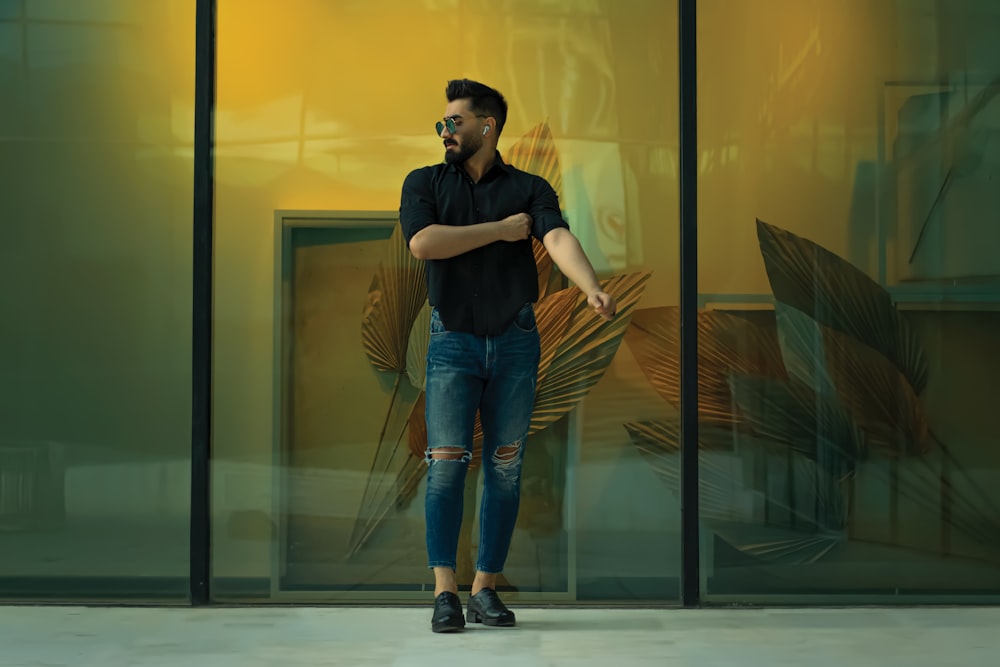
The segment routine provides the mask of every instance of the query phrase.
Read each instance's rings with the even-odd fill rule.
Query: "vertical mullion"
[[[216,20],[217,0],[196,0],[196,27],[194,157],[192,373],[191,511],[190,526],[190,598],[193,605],[209,603],[210,554],[210,479],[212,376],[214,165],[213,159],[216,58]]]
[[[681,404],[680,427],[681,449],[681,595],[683,607],[694,607],[700,604],[700,546],[699,542],[698,395],[697,325],[698,311],[697,181],[698,167],[697,106],[696,0],[679,0],[679,120],[680,282],[680,388]]]

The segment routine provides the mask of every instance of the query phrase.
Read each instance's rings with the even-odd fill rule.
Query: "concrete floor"
[[[498,665],[525,667],[556,665],[626,667],[636,665],[717,667],[744,666],[843,667],[848,664],[893,667],[993,665],[1000,655],[1000,608],[696,610],[517,609],[520,627],[509,629],[475,627],[455,636],[430,633],[428,610],[409,608],[138,608],[0,607],[0,667],[45,666],[267,666],[324,665],[409,667],[455,665],[479,667]]]

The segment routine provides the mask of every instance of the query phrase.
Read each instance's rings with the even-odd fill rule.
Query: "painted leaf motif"
[[[354,527],[358,534],[352,537],[348,555],[353,556],[362,548],[388,514],[393,510],[411,501],[420,482],[426,474],[426,467],[421,459],[407,457],[403,462],[395,477],[394,481],[378,499],[377,504],[368,511],[359,516]],[[362,516],[366,517],[363,521]]]
[[[576,288],[568,288],[554,293],[536,303],[536,319],[540,340],[540,358],[538,368],[539,383],[548,371],[563,339],[572,318],[579,305],[580,293]]]
[[[426,301],[427,296],[423,262],[414,258],[407,248],[401,229],[397,224],[387,244],[387,254],[378,267],[369,289],[362,319],[362,339],[365,352],[374,367],[382,371],[405,371],[409,335],[415,319]]]
[[[611,321],[606,321],[596,315],[581,291],[577,287],[568,288],[576,294],[575,306],[564,333],[558,341],[550,362],[539,370],[534,411],[529,432],[534,433],[554,422],[580,402],[603,375],[618,349],[649,276],[650,272],[638,272],[614,277],[601,282],[602,289],[616,298],[617,314]]]
[[[698,356],[699,414],[702,421],[721,426],[736,424],[739,420],[733,409],[729,380],[732,374],[757,375],[782,379],[786,377],[777,336],[773,329],[762,327],[743,317],[718,311],[703,311],[698,313]],[[659,307],[639,310],[633,316],[626,338],[641,368],[656,391],[671,405],[680,406],[680,316],[678,307]]]
[[[511,146],[505,158],[507,163],[523,171],[534,174],[543,178],[551,185],[558,197],[562,201],[562,175],[558,153],[553,136],[547,121],[537,125]]]
[[[362,320],[362,341],[365,352],[371,364],[379,371],[394,373],[393,386],[385,418],[373,454],[370,473],[366,481],[360,510],[351,534],[349,552],[353,554],[363,546],[378,520],[372,518],[383,515],[395,496],[393,474],[398,476],[408,463],[407,450],[399,445],[407,429],[411,412],[421,392],[410,382],[407,372],[407,356],[410,345],[410,334],[416,320],[427,299],[423,262],[413,257],[406,245],[401,229],[397,224],[387,244],[385,256],[377,268],[368,292]]]
[[[920,401],[905,377],[889,360],[873,349],[842,333],[823,326],[797,309],[778,303],[776,307],[778,331],[788,373],[825,398],[837,402],[848,410],[865,432],[867,444],[893,455],[926,453],[930,445],[927,419]]]
[[[757,220],[758,238],[771,288],[777,301],[798,309],[823,325],[852,337],[876,350],[892,362],[905,376],[916,394],[920,394],[926,386],[928,370],[923,348],[915,333],[901,313],[894,307],[889,294],[866,274],[836,255],[816,244],[779,228]]]
[[[836,479],[843,479],[853,474],[858,462],[866,453],[864,433],[851,416],[836,400],[820,395],[807,385],[797,380],[780,381],[771,378],[734,375],[730,380],[732,395],[741,423],[757,438],[784,449],[795,451],[812,460],[827,474]]]
[[[550,286],[555,269],[553,261],[542,243],[532,236],[533,251],[538,274],[539,294],[539,302],[549,294]]]
[[[386,414],[371,461],[371,467],[367,476],[360,509],[351,534],[349,552],[354,553],[360,548],[371,531],[372,517],[379,515],[386,506],[391,505],[395,493],[392,488],[398,483],[398,477],[408,464],[410,457],[406,447],[401,446],[402,438],[406,435],[414,408],[423,393],[412,386],[405,372],[399,371],[394,374],[394,383]]]

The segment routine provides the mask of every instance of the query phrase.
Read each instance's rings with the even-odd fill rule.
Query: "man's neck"
[[[478,182],[487,171],[493,166],[496,156],[496,152],[495,148],[479,150],[477,153],[466,160],[463,166],[468,174],[474,182]]]

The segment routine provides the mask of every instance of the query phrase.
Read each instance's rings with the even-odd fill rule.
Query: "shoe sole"
[[[437,633],[451,633],[460,632],[465,629],[464,623],[463,625],[452,625],[448,624],[446,625],[432,625],[432,632]]]
[[[509,621],[503,621],[495,619],[485,619],[474,613],[467,616],[467,623],[480,623],[487,626],[496,627],[516,627],[516,618]]]

